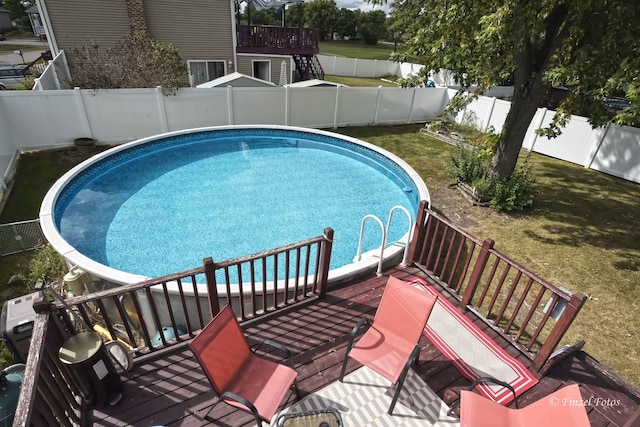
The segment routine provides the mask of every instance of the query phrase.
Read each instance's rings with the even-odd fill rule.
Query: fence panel
[[[39,224],[39,220],[31,220],[4,224],[0,224],[0,256],[3,256],[17,253],[36,249],[46,242],[46,241]]]
[[[604,136],[599,147],[596,147],[597,151],[592,161],[587,166],[599,171],[628,180],[640,183],[640,129],[628,127],[623,127],[611,125]]]
[[[73,91],[63,90],[59,91],[6,91],[2,93],[2,102],[5,106],[3,113],[11,129],[11,138],[3,144],[16,145],[18,150],[23,150],[35,148],[51,148],[68,146],[75,138],[85,136],[79,128],[79,122],[83,121],[79,112]]]
[[[385,87],[381,87],[380,90],[379,103],[376,118],[376,123],[408,123],[410,115],[414,90],[410,90]]]
[[[194,88],[189,90],[180,91],[178,96],[170,96],[163,99],[165,108],[168,130],[173,131],[202,127],[224,125],[229,125],[228,98],[228,92],[226,88],[199,89]]]
[[[286,114],[286,89],[269,87],[263,88],[242,87],[233,89],[233,98],[232,103],[234,123],[239,125],[252,124],[261,124],[284,125]]]
[[[163,120],[158,103],[157,89],[116,89],[94,91],[82,90],[82,99],[94,138],[101,142],[108,143],[117,143],[124,142],[164,132],[162,125]],[[79,136],[75,134],[71,139]]]
[[[337,122],[337,127],[349,125],[368,125],[373,124],[376,120],[376,110],[379,100],[379,88],[363,88],[341,87],[339,90]]]
[[[534,140],[532,150],[538,153],[577,164],[584,165],[596,141],[596,134],[585,117],[573,116],[572,119],[564,128],[561,135],[556,138],[552,139],[542,136],[536,136]],[[555,112],[548,110],[542,122],[542,127],[547,127],[551,121]],[[530,131],[536,131],[530,127]]]
[[[447,90],[444,88],[416,88],[411,111],[411,121],[416,122],[433,120],[439,117],[446,106],[448,99]]]
[[[296,126],[316,128],[330,128],[334,126],[336,102],[336,97],[339,89],[333,87],[314,87],[310,88],[288,88],[288,100],[289,106],[288,111],[289,119],[288,124],[292,126]],[[311,98],[314,102],[309,102]]]

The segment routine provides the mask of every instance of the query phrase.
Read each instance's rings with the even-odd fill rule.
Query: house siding
[[[253,76],[253,61],[270,61],[270,66],[271,81],[276,84],[279,84],[282,61],[285,61],[286,67],[286,75],[287,83],[292,83],[291,79],[293,62],[292,57],[288,55],[260,55],[238,54],[237,63],[237,71],[246,75]]]
[[[151,38],[172,44],[178,48],[180,55],[185,62],[191,60],[223,61],[227,64],[226,74],[236,71],[249,75],[253,75],[251,59],[271,60],[271,81],[278,84],[280,75],[280,65],[283,59],[287,61],[287,80],[290,80],[290,55],[264,55],[236,56],[233,36],[232,9],[230,0],[211,0],[207,1],[177,0],[41,0],[46,6],[58,49],[67,51],[69,63],[73,67],[73,55],[70,55],[74,48],[91,40],[101,47],[113,46],[131,32],[132,28],[136,31],[147,31]]]
[[[55,35],[58,49],[70,52],[77,46],[85,44],[90,40],[101,46],[112,46],[120,40],[130,32],[129,20],[125,0],[47,0],[46,4],[52,28]]]
[[[148,30],[153,39],[171,43],[178,48],[181,56],[185,60],[222,60],[226,62],[234,60],[233,31],[232,24],[231,5],[228,0],[218,0],[205,2],[189,0],[147,0],[144,4]],[[227,72],[233,72],[230,68]]]

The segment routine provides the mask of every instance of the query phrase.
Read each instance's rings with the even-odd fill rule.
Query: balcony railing
[[[578,313],[587,298],[581,294],[572,294],[546,281],[497,250],[493,249],[494,241],[490,239],[482,241],[460,229],[432,211],[423,202],[420,207],[410,250],[410,258],[435,280],[457,296],[462,308],[474,310],[490,322],[491,326],[521,349],[532,361],[531,369],[542,372],[548,368],[547,362]]]
[[[319,38],[318,30],[306,28],[250,25],[240,25],[237,29],[237,52],[242,53],[290,54],[313,55],[319,52],[318,42]]]
[[[15,415],[14,425],[82,425],[82,415],[87,406],[69,368],[59,360],[58,351],[70,336],[82,331],[88,325],[108,339],[120,340],[129,346],[136,365],[170,347],[186,343],[218,312],[221,305],[231,304],[241,320],[255,318],[310,298],[325,296],[332,248],[333,230],[327,227],[323,235],[276,249],[218,263],[207,257],[201,267],[132,285],[123,286],[65,300],[66,306],[58,301],[48,302],[43,300],[33,305],[36,312],[27,364],[18,405]]]
[[[79,399],[78,386],[58,357],[58,350],[68,337],[82,329],[81,324],[98,325],[109,338],[125,341],[132,349],[135,365],[161,353],[166,348],[188,342],[224,304],[230,303],[241,320],[252,319],[312,297],[324,297],[326,290],[334,230],[326,229],[324,235],[295,244],[249,256],[218,263],[208,258],[199,268],[148,281],[66,300],[69,311],[60,303],[42,303],[34,307],[37,312],[24,380],[14,425],[76,425],[81,423],[86,403]],[[481,241],[455,226],[429,209],[424,201],[420,206],[410,249],[411,260],[430,277],[459,298],[462,308],[478,311],[493,328],[506,337],[532,360],[531,368],[542,373],[549,365],[550,357],[586,300],[583,295],[570,293],[547,282],[494,249],[492,240]],[[160,331],[172,328],[175,333],[167,336]]]

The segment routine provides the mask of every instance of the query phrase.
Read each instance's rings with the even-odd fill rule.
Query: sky
[[[336,0],[336,4],[338,8],[345,8],[354,10],[356,9],[360,9],[364,11],[379,10],[383,10],[388,11],[388,4],[384,5],[377,5],[375,6],[363,0]]]
[[[388,10],[389,6],[388,4],[384,5],[379,5],[375,6],[363,0],[336,0],[336,4],[340,10],[340,8],[355,9],[359,9],[365,12],[372,10]]]

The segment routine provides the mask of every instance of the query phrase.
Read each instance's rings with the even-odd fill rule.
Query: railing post
[[[495,242],[491,239],[486,239],[482,245],[467,286],[461,301],[461,307],[464,309],[470,304],[476,289],[479,283],[485,268],[489,257],[489,252],[493,247]]]
[[[214,263],[211,257],[208,257],[203,260],[208,293],[209,304],[212,318],[220,311],[219,299],[217,289],[217,284],[215,276],[215,268]]]
[[[331,256],[334,231],[331,227],[324,230],[324,239],[321,246],[320,267],[318,294],[319,298],[324,298],[327,292],[328,272],[329,274]]]
[[[556,323],[551,332],[534,358],[532,365],[532,370],[539,371],[543,367],[551,354],[553,352],[568,329],[584,304],[587,298],[584,294],[577,293],[572,296],[559,319]]]
[[[422,200],[419,205],[416,221],[411,238],[409,243],[410,247],[409,249],[408,260],[412,263],[416,261],[416,253],[423,242],[426,231],[425,227],[426,221],[428,215],[427,210],[427,202],[424,200]]]

